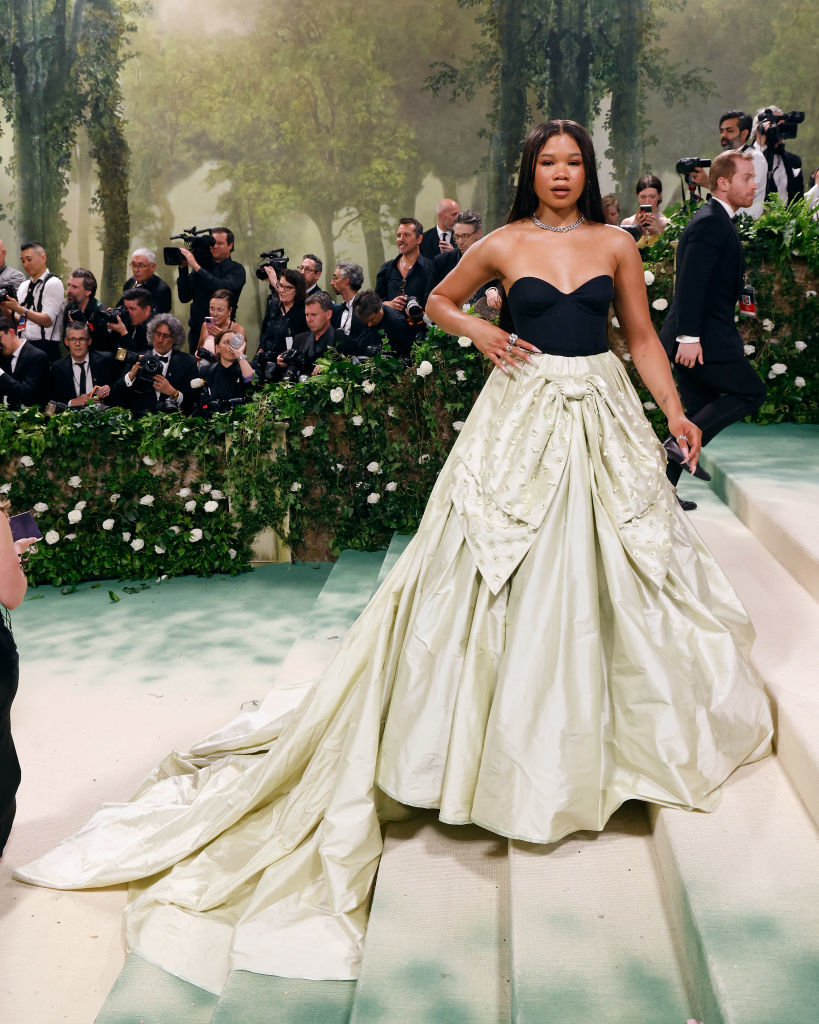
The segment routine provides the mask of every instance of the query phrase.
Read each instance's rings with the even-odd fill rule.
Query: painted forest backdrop
[[[567,115],[594,126],[604,188],[621,193],[624,212],[631,210],[633,180],[648,169],[664,178],[666,205],[680,194],[673,167],[680,155],[714,156],[719,112],[735,105],[749,111],[768,103],[807,112],[792,149],[802,155],[807,173],[819,162],[818,44],[810,4],[788,0],[773,6],[760,0],[407,0],[399,5],[390,0],[247,0],[229,5],[206,0],[0,0],[0,99],[5,117],[0,145],[0,231],[14,264],[15,247],[23,237],[42,240],[55,273],[83,264],[98,274],[102,300],[113,303],[127,274],[127,253],[138,244],[160,250],[182,226],[228,223],[237,233],[236,257],[251,267],[259,251],[281,244],[297,261],[305,250],[319,253],[330,267],[341,256],[360,261],[372,282],[377,267],[391,251],[395,218],[412,212],[429,225],[437,199],[447,194],[484,212],[489,228],[503,220],[522,137],[532,120]],[[246,288],[238,315],[251,328],[259,321],[265,289]]]

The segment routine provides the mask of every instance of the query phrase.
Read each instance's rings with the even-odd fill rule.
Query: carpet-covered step
[[[714,553],[749,613],[756,629],[756,638],[751,657],[752,663],[764,682],[774,705],[777,756],[796,790],[810,812],[815,823],[819,825],[819,689],[816,685],[819,662],[819,606],[758,538],[719,500],[700,484],[698,511],[692,515],[692,522]]]
[[[93,1024],[211,1024],[212,1016],[218,1000],[217,996],[168,973],[136,954],[131,953]]]
[[[703,464],[712,474],[711,486],[715,491],[810,594],[819,602],[819,424],[777,424],[774,428],[741,423],[732,426],[717,437],[703,451]]]
[[[315,981],[267,976],[240,971],[231,974],[208,1024],[348,1024],[356,985],[355,981]]]
[[[462,827],[441,825],[431,812],[408,821],[389,825],[378,875],[362,964],[350,1024],[506,1024],[509,1020],[507,840],[472,826]]]
[[[699,1008],[698,1019],[711,1024],[803,1024],[816,1019],[819,1002],[819,915],[816,907],[819,849],[815,827],[777,759],[772,757],[739,769],[724,787],[721,804],[711,814],[696,814],[652,806],[655,843],[671,915],[682,940],[683,955]]]
[[[512,1011],[513,1024],[612,1024],[681,1024],[694,1015],[665,909],[645,805],[632,801],[623,806],[611,819],[602,833],[580,832],[556,843],[543,846],[515,841],[510,843],[510,891]]]

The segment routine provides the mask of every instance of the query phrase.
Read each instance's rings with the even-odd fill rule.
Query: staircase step
[[[665,909],[645,805],[632,801],[623,806],[612,818],[602,833],[579,832],[557,843],[544,846],[515,841],[510,843],[510,902],[512,981],[512,1019],[515,1024],[589,1024],[593,1022],[650,1022],[654,1024],[682,1024],[692,1014]]]
[[[380,586],[383,581],[391,570],[413,538],[415,534],[410,534],[394,533],[389,545],[380,570],[377,583]]]
[[[218,1000],[217,996],[168,973],[136,954],[130,954],[95,1021],[95,1024],[211,1024],[213,1012]]]
[[[709,815],[651,806],[656,848],[672,918],[682,939],[683,956],[699,1007],[699,1018],[709,1024],[803,1024],[815,1018],[819,999],[819,916],[816,911],[816,880],[819,876],[819,847],[814,826],[776,757],[739,769],[726,784],[719,807]]]
[[[237,970],[230,975],[209,1024],[348,1024],[356,983],[352,981],[313,981],[260,975]]]
[[[750,615],[758,634],[751,659],[775,705],[777,755],[796,790],[809,810],[815,823],[819,826],[819,693],[815,687],[819,662],[819,605],[736,515],[703,486],[696,495],[699,506],[691,521],[713,551]]]
[[[801,585],[819,602],[819,424],[781,424],[771,427],[740,423],[723,432],[703,450],[703,463],[712,474],[711,486]]]
[[[351,1024],[467,1024],[498,1024],[509,1021],[507,841],[473,826],[449,826],[439,823],[434,813],[426,813],[410,821],[388,826],[374,897],[363,960],[355,995]]]

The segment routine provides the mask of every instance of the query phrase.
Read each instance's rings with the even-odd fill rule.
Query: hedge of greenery
[[[164,413],[135,420],[126,411],[89,408],[48,418],[37,411],[0,412],[0,490],[10,498],[14,510],[34,508],[45,537],[29,560],[30,581],[71,587],[81,580],[100,578],[141,579],[188,573],[236,573],[248,568],[254,535],[271,525],[290,543],[295,558],[326,558],[346,547],[370,549],[384,545],[393,531],[416,527],[437,473],[486,376],[488,365],[475,349],[433,328],[415,348],[410,368],[387,352],[359,365],[339,358],[323,360],[323,373],[303,383],[269,386],[236,412],[203,420]],[[756,417],[757,422],[819,422],[819,315],[819,237],[816,224],[801,205],[788,210],[776,203],[758,223],[741,227],[747,244],[750,279],[757,290],[758,319],[739,324],[751,356],[770,387],[768,399]],[[673,217],[668,237],[645,254],[647,293],[658,328],[673,291],[673,241],[686,219],[681,212]],[[638,378],[633,377],[660,436],[666,425]],[[613,318],[610,341],[634,373]]]

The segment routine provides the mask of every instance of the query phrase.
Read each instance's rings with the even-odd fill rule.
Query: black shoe
[[[669,437],[663,444],[669,459],[690,472],[688,461],[677,442],[674,438]],[[709,473],[700,466],[698,464],[693,474],[697,478],[706,481],[710,481],[711,477]]]
[[[678,496],[677,499],[678,503],[683,511],[689,512],[697,509],[697,503],[693,501],[684,499]]]

